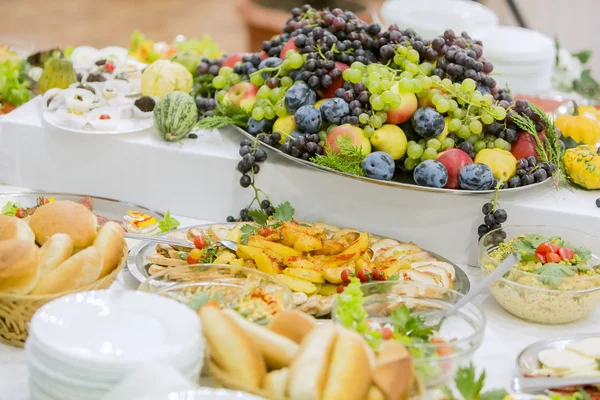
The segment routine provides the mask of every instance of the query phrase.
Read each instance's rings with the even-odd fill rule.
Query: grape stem
[[[264,198],[270,202],[269,196],[262,190],[256,187],[255,182],[255,173],[253,168],[249,171],[251,171],[251,186],[254,192],[254,196],[252,200],[246,209],[250,210],[256,201],[260,205],[261,200],[260,199],[259,194],[262,194]],[[252,144],[252,155],[256,155],[255,154],[258,148],[259,137],[264,136],[268,136],[267,134],[261,133],[256,136]]]
[[[497,210],[498,206],[498,201],[499,191],[501,187],[504,183],[505,182],[502,178],[501,180],[499,180],[495,187],[495,191],[493,200],[492,201],[493,208],[492,209],[490,212],[490,214],[492,214]]]

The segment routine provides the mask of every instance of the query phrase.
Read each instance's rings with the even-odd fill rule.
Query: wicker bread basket
[[[22,295],[0,294],[0,341],[9,345],[19,347],[23,347],[28,335],[28,325],[34,313],[43,305],[55,299],[71,293],[84,291],[106,289],[110,287],[125,264],[126,264],[128,252],[127,247],[125,247],[122,258],[120,259],[119,264],[110,274],[86,286],[71,291],[48,295]]]

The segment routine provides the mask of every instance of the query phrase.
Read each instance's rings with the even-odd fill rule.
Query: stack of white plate
[[[29,370],[31,398],[35,400],[85,400],[99,399],[123,379],[146,363],[155,362],[170,365],[191,381],[197,382],[202,367],[205,345],[198,316],[186,306],[162,296],[132,291],[91,291],[64,296],[45,305],[35,314],[30,325],[29,337],[25,345],[25,352]]]
[[[425,39],[431,39],[442,34],[447,29],[452,29],[459,35],[463,30],[468,32],[479,27],[489,27],[498,25],[499,20],[496,14],[488,8],[470,0],[386,0],[382,6],[381,11],[381,16],[385,25],[396,24],[402,29],[411,28]]]

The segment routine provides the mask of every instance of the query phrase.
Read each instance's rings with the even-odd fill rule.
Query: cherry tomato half
[[[372,273],[373,275],[373,279],[378,281],[382,281],[386,280],[386,277],[383,271],[379,269],[374,269]]]
[[[551,263],[558,263],[562,260],[561,258],[558,254],[554,253],[549,253],[547,254],[546,255],[546,262]]]
[[[343,285],[339,285],[336,290],[337,290],[338,295],[339,294],[343,293],[344,289],[345,291],[345,286]]]
[[[206,246],[206,242],[205,238],[203,234],[200,235],[195,237],[194,238],[194,245],[196,248],[201,250],[202,249]]]
[[[560,248],[560,247],[555,244],[551,242],[550,243],[552,250],[553,253],[557,253]]]
[[[195,259],[188,255],[186,259],[187,263],[190,264],[195,264],[199,261]]]
[[[553,246],[554,246],[552,243],[548,242],[542,242],[537,248],[535,252],[537,253],[544,254],[555,252]]]
[[[342,282],[346,283],[350,283],[350,278],[352,275],[352,273],[350,269],[344,269],[341,274],[341,278]]]
[[[364,282],[369,282],[371,279],[370,275],[368,270],[364,269],[362,269],[358,271],[357,276],[360,281],[361,282],[366,283]]]
[[[546,262],[546,258],[545,255],[537,252],[534,255],[534,256],[537,260],[543,264],[547,263]]]
[[[24,208],[21,207],[20,209],[19,207],[15,213],[15,216],[21,219],[26,217]]]
[[[388,340],[392,338],[394,334],[394,332],[391,328],[387,327],[383,327],[381,330],[381,335],[383,340]]]
[[[560,248],[557,253],[561,258],[563,260],[570,260],[574,258],[575,253],[572,249],[564,247],[562,248]]]

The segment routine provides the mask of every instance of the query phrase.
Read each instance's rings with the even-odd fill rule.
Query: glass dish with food
[[[471,359],[473,353],[481,345],[486,322],[485,317],[479,307],[471,303],[467,304],[451,316],[439,319],[439,314],[450,308],[464,296],[460,293],[441,287],[424,285],[419,283],[391,281],[370,283],[360,286],[355,280],[338,296],[333,312],[333,321],[362,334],[372,348],[376,350],[387,340],[397,340],[411,352],[416,372],[425,386],[429,389],[441,388],[452,380],[458,367]]]
[[[292,308],[293,304],[291,291],[285,284],[274,277],[260,271],[247,268],[229,265],[205,264],[196,264],[167,269],[151,276],[139,286],[138,290],[163,295],[185,304],[198,311],[207,303],[213,303],[223,308],[229,308],[235,310],[249,320],[261,324],[267,323],[272,317],[281,312]]]
[[[516,316],[529,321],[548,324],[559,324],[571,322],[587,316],[600,302],[600,262],[599,253],[600,239],[589,234],[571,229],[552,226],[509,226],[489,232],[480,239],[479,265],[486,275],[495,269],[511,252],[515,251],[521,255],[521,261],[504,276],[490,286],[491,293],[501,306]]]

